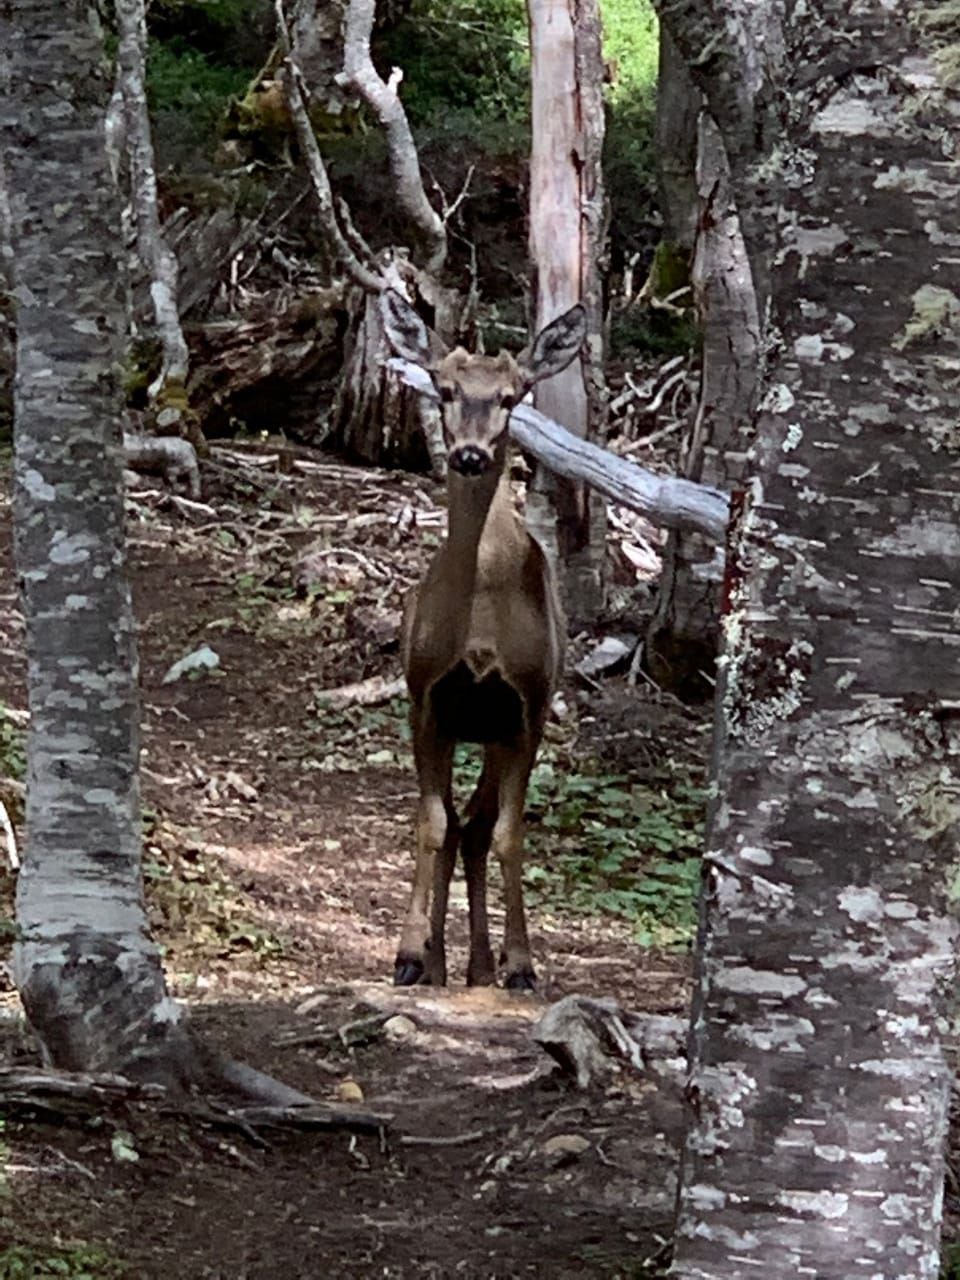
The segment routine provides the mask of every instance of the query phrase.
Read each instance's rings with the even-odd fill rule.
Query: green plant
[[[218,65],[201,52],[190,47],[178,37],[167,42],[155,41],[150,44],[147,81],[151,105],[158,111],[175,112],[191,121],[197,131],[212,130],[229,97],[243,92],[249,79],[249,72],[243,68]]]
[[[0,775],[19,780],[24,776],[26,769],[26,762],[23,732],[7,712],[2,702],[0,702]]]
[[[59,1245],[44,1245],[12,1244],[0,1252],[0,1280],[45,1280],[49,1277],[70,1278],[74,1280],[114,1280],[124,1275],[126,1268],[100,1248],[85,1244]]]
[[[534,897],[546,905],[588,914],[607,913],[632,923],[638,941],[645,945],[674,945],[688,942],[695,928],[705,793],[684,775],[666,772],[655,784],[634,782],[624,776],[595,770],[589,762],[573,772],[568,762],[560,768],[548,758],[534,769],[527,801],[530,812],[530,858],[524,875]]]
[[[385,32],[379,42],[386,63],[404,68],[404,104],[413,124],[432,128],[437,121],[449,122],[451,113],[464,113],[474,136],[490,122],[526,122],[529,115],[529,50],[524,0],[448,0],[442,5],[433,0],[415,0],[406,16],[392,29]]]
[[[942,1246],[940,1280],[960,1280],[960,1242],[953,1242]]]

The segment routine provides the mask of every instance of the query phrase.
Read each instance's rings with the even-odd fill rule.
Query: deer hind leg
[[[416,826],[416,856],[413,886],[395,964],[394,985],[407,986],[421,981],[443,986],[446,980],[444,929],[449,884],[455,861],[459,830],[451,792],[451,775],[454,743],[436,733],[435,726],[414,727],[414,745],[420,792]]]
[[[488,749],[480,780],[467,806],[461,845],[468,898],[470,929],[470,952],[467,973],[467,985],[492,985],[496,978],[496,968],[490,943],[487,910],[487,860],[497,814],[498,794],[498,774]]]
[[[536,979],[532,964],[524,912],[522,878],[525,796],[538,742],[525,734],[515,745],[491,748],[491,754],[496,756],[498,777],[498,810],[492,833],[491,845],[501,867],[503,877],[505,908],[505,928],[502,960],[505,966],[505,986],[517,990],[535,990]]]

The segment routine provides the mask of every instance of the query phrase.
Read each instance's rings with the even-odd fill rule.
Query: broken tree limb
[[[416,144],[398,91],[403,72],[394,67],[388,81],[384,81],[376,70],[371,54],[371,40],[376,9],[375,0],[349,0],[346,13],[344,39],[344,70],[335,78],[338,84],[366,103],[374,113],[383,128],[398,203],[410,219],[422,241],[427,254],[426,273],[435,276],[439,274],[447,257],[447,227],[428,199],[423,184]]]
[[[682,478],[655,474],[594,444],[577,438],[528,404],[521,404],[513,411],[509,425],[511,436],[520,446],[557,474],[583,481],[612,501],[638,512],[655,524],[669,529],[696,530],[717,542],[724,539],[729,516],[729,497],[720,490]],[[404,382],[434,400],[440,399],[429,374],[411,363],[398,358],[391,358],[388,364]]]
[[[571,995],[550,1006],[533,1029],[533,1038],[581,1088],[586,1088],[597,1079],[625,1064],[644,1076],[677,1083],[682,1077],[686,1064],[687,1020],[676,1016],[628,1013],[614,1000]]]
[[[123,438],[124,457],[127,466],[134,471],[163,475],[168,483],[175,484],[181,480],[185,481],[192,498],[197,499],[201,493],[200,475],[196,452],[190,442],[178,437],[161,437],[143,436],[125,432]]]

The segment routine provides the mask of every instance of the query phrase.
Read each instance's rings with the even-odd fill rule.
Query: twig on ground
[[[450,1147],[481,1141],[488,1135],[486,1130],[474,1130],[461,1134],[444,1136],[400,1135],[400,1144],[404,1146]]]
[[[361,681],[318,692],[316,696],[316,701],[333,709],[339,710],[351,706],[368,706],[379,705],[403,694],[406,689],[405,681],[400,677],[391,679],[381,676],[376,676]]]

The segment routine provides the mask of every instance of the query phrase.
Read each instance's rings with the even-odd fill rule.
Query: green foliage
[[[649,0],[601,0],[605,57],[615,65],[615,76],[608,95],[609,109],[604,152],[604,179],[611,209],[611,238],[614,263],[650,246],[656,238],[654,212],[656,205],[656,180],[653,136],[659,40],[657,19]]]
[[[197,50],[189,47],[179,37],[167,42],[151,42],[148,63],[148,93],[152,107],[157,111],[176,114],[182,125],[195,133],[212,133],[227,102],[232,96],[244,92],[250,75],[247,69],[219,65]]]
[[[601,0],[605,57],[617,63],[617,72],[610,93],[610,99],[615,111],[619,107],[632,108],[642,99],[650,109],[653,105],[657,77],[659,40],[656,14],[649,0]]]
[[[699,346],[701,335],[691,311],[678,316],[669,311],[634,305],[629,310],[616,312],[611,319],[610,334],[610,355],[616,358],[639,353],[656,357],[685,353]]]
[[[403,101],[412,123],[435,131],[441,124],[449,130],[456,117],[473,136],[490,122],[526,123],[529,116],[529,48],[524,0],[429,0],[414,0],[406,17],[380,40],[381,64],[397,65],[404,69]]]
[[[960,1280],[960,1242],[954,1242],[943,1246],[941,1260],[940,1280]]]
[[[685,777],[665,775],[656,786],[596,770],[588,760],[579,772],[557,767],[549,758],[534,768],[529,793],[531,859],[524,875],[535,896],[543,903],[590,914],[605,912],[634,924],[638,941],[645,945],[668,945],[688,942],[695,927],[705,793]]]
[[[187,154],[203,168],[209,168],[224,111],[233,97],[243,94],[270,48],[272,15],[269,0],[156,0],[150,7],[147,70],[147,89],[154,125],[154,137],[162,165],[174,162]]]
[[[26,769],[26,762],[23,733],[16,723],[9,717],[2,702],[0,702],[0,775],[19,780],[24,776]]]
[[[113,1280],[124,1275],[124,1267],[100,1248],[84,1244],[59,1246],[51,1245],[39,1246],[12,1244],[0,1252],[0,1280],[46,1280],[51,1277],[66,1278],[73,1280]]]

